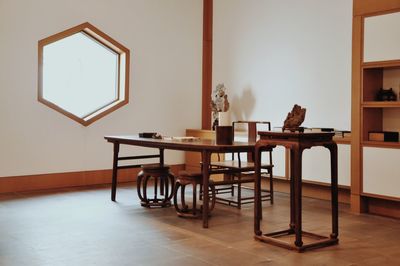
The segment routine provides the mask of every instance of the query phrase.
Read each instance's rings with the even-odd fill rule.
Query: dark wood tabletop
[[[244,152],[253,150],[256,142],[233,142],[233,144],[229,145],[216,144],[215,140],[205,139],[198,139],[190,141],[185,141],[170,139],[164,139],[142,138],[137,135],[126,135],[120,136],[106,136],[104,137],[108,142],[139,146],[156,148],[160,148],[176,150],[187,151],[199,151],[206,150],[214,152],[231,152],[242,151]]]

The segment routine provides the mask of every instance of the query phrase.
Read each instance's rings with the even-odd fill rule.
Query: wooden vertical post
[[[213,12],[213,0],[203,0],[203,52],[202,75],[202,129],[211,129],[211,108],[210,103],[211,99],[212,75],[212,52]]]

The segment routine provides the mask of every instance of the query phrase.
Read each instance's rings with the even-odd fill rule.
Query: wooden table
[[[336,244],[338,243],[338,196],[337,145],[332,139],[334,133],[302,133],[280,132],[268,132],[258,132],[260,139],[257,143],[255,149],[256,166],[255,199],[254,230],[256,239],[265,242],[290,249],[294,249],[300,252],[306,249],[314,248]],[[308,232],[302,231],[302,152],[314,146],[321,146],[326,147],[330,152],[331,162],[331,200],[332,222],[332,233],[327,237]],[[289,229],[263,234],[260,227],[260,222],[262,217],[260,169],[261,157],[261,151],[264,149],[272,149],[279,145],[283,146],[290,150],[290,220]],[[280,240],[278,237],[289,236],[295,234],[295,240],[293,244]],[[303,236],[313,239],[310,243],[303,244]]]
[[[174,140],[157,139],[147,138],[141,138],[137,136],[105,136],[106,140],[114,144],[113,168],[112,177],[112,190],[111,197],[114,202],[115,200],[115,196],[117,180],[117,168],[119,149],[121,144],[139,146],[159,149],[160,153],[160,164],[164,164],[164,158],[163,153],[164,149],[199,152],[201,153],[201,161],[203,165],[202,169],[203,179],[203,227],[208,229],[208,218],[209,196],[208,189],[209,191],[209,180],[210,174],[219,173],[218,171],[211,171],[210,168],[211,154],[214,153],[248,152],[253,151],[255,146],[255,142],[235,142],[231,145],[217,145],[214,140],[208,140],[202,139],[189,142],[185,142]]]

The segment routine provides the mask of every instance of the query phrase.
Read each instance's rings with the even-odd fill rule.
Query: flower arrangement
[[[229,105],[228,96],[226,93],[226,89],[223,83],[222,84],[218,84],[212,93],[211,105],[213,122],[212,126],[214,130],[217,125],[218,125],[218,113],[221,112],[227,112],[229,109]]]

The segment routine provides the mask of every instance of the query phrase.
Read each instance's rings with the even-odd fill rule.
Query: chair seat
[[[192,172],[184,170],[180,170],[182,171],[179,171],[179,176],[183,177],[181,176],[194,177],[194,178],[197,177],[202,176],[202,173],[200,172]]]
[[[143,171],[168,171],[170,168],[170,166],[165,164],[162,165],[158,163],[153,163],[155,164],[145,164],[141,166]]]
[[[198,172],[192,172],[184,171],[180,171],[178,176],[176,180],[183,184],[189,184],[194,182],[201,185],[203,184],[202,173]]]

